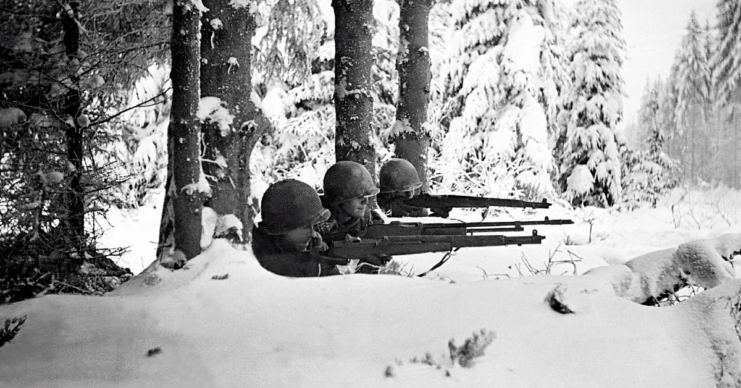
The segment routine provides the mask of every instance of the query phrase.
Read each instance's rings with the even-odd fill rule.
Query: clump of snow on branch
[[[253,0],[230,0],[230,3],[229,3],[232,7],[237,9],[242,8],[249,8],[250,13],[254,13],[257,12],[257,2]]]
[[[213,18],[215,19],[211,19],[210,22],[211,27],[215,30],[219,30],[219,29],[223,28],[223,24],[219,18]]]
[[[208,8],[204,6],[202,0],[190,0],[189,2],[185,4],[186,10],[191,10],[194,6],[199,12],[204,13],[209,11],[209,9]]]
[[[225,106],[227,105],[218,97],[208,96],[206,97],[202,97],[200,101],[197,113],[197,117],[204,123],[209,121],[217,124],[220,130],[221,136],[226,136],[229,132],[234,119],[234,117]]]
[[[201,168],[199,176],[199,181],[191,183],[186,185],[181,188],[181,191],[185,192],[186,194],[191,195],[196,192],[206,196],[210,196],[212,192],[210,186],[208,182],[205,174]]]
[[[387,138],[392,138],[402,136],[406,133],[414,132],[414,131],[408,118],[404,118],[401,120],[397,119],[394,123],[391,128],[387,129],[389,130],[384,133],[384,138],[389,139]]]

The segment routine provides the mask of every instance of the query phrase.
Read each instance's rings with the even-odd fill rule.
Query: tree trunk
[[[399,99],[396,114],[396,127],[402,130],[390,140],[396,145],[395,150],[396,156],[407,160],[414,165],[423,184],[422,190],[427,192],[427,156],[430,139],[429,131],[425,127],[430,88],[431,73],[430,68],[431,64],[428,46],[428,20],[431,7],[431,0],[406,1],[401,0],[399,25],[400,35],[399,54],[397,58],[397,69],[399,73]]]
[[[336,128],[335,151],[337,161],[350,160],[364,165],[375,179],[376,175],[376,157],[372,141],[371,116],[373,108],[371,70],[373,61],[371,40],[374,22],[372,12],[373,0],[333,0],[332,5],[335,15],[336,26],[335,31],[335,90]]]
[[[69,115],[72,119],[72,123],[68,125],[65,132],[67,149],[67,158],[70,168],[70,184],[67,196],[67,237],[72,251],[76,253],[70,263],[74,267],[81,265],[84,258],[83,254],[83,247],[85,239],[84,216],[85,212],[84,201],[84,189],[81,183],[83,152],[83,130],[77,122],[82,110],[82,102],[80,90],[79,76],[73,73],[69,76],[74,86],[70,88],[65,97],[64,113]],[[77,57],[80,46],[80,31],[77,19],[79,15],[78,3],[70,3],[62,8],[62,24],[64,35],[65,54],[69,60]]]
[[[220,214],[235,214],[244,225],[242,240],[247,242],[255,214],[249,203],[250,192],[250,180],[249,159],[265,125],[255,126],[257,113],[256,108],[250,98],[251,89],[251,41],[255,31],[255,23],[248,7],[237,8],[231,5],[229,0],[210,0],[203,3],[210,10],[201,17],[201,96],[218,97],[234,119],[229,128],[220,128],[218,123],[208,122],[202,124],[205,158],[203,162],[203,169],[210,181],[212,195],[206,204]]]
[[[189,0],[176,0],[173,9],[173,31],[171,44],[172,62],[171,78],[173,91],[172,112],[168,136],[172,143],[174,188],[172,201],[174,214],[174,242],[176,250],[182,252],[186,259],[191,259],[200,253],[201,225],[201,215],[202,205],[199,193],[195,187],[200,178],[200,157],[199,148],[200,122],[196,115],[200,99],[199,80],[200,75],[199,24],[200,13]]]

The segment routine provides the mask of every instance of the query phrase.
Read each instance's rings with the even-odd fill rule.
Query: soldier
[[[331,214],[330,223],[335,224],[333,229],[323,234],[324,238],[329,241],[334,241],[346,238],[346,236],[361,237],[365,228],[378,219],[373,216],[374,212],[372,208],[373,203],[372,199],[379,191],[367,169],[361,164],[350,161],[340,161],[331,166],[326,173],[323,182],[324,188],[323,205],[329,209]],[[378,257],[372,256],[361,260],[361,264],[356,272],[365,273],[377,273],[379,268],[383,266],[389,261],[391,257]]]
[[[339,274],[336,264],[331,259],[320,256],[316,253],[325,250],[326,246],[317,230],[330,217],[330,212],[322,206],[320,198],[314,189],[307,184],[293,179],[288,179],[271,185],[265,193],[261,201],[262,221],[259,225],[253,228],[252,243],[253,252],[261,265],[268,270],[279,275],[294,277],[302,277],[325,276]]]
[[[384,164],[380,171],[380,191],[378,197],[378,203],[382,210],[393,217],[418,217],[435,216],[447,218],[452,208],[446,208],[432,209],[432,215],[427,209],[404,204],[404,200],[420,194],[421,188],[423,184],[420,180],[415,168],[408,160],[397,158],[393,158]]]
[[[340,161],[331,166],[326,173],[323,181],[324,189],[323,205],[330,210],[331,216],[330,222],[336,222],[337,228],[332,232],[344,235],[349,234],[356,237],[372,222],[371,209],[372,197],[380,192],[367,169],[361,164],[350,161]]]

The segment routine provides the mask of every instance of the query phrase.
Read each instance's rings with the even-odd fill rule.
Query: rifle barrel
[[[513,199],[498,198],[490,197],[481,197],[457,195],[435,195],[424,194],[404,200],[404,204],[417,207],[426,208],[475,208],[497,206],[502,207],[525,208],[539,208],[546,209],[552,205],[546,201],[540,202],[531,202]]]
[[[573,224],[573,221],[568,219],[557,219],[551,220],[546,217],[544,220],[521,221],[484,222],[468,223],[436,223],[402,222],[396,221],[386,224],[373,224],[368,226],[364,232],[360,234],[360,237],[367,238],[382,238],[387,236],[430,235],[464,235],[479,232],[490,232],[523,231],[523,226],[542,225],[558,225]],[[332,238],[333,241],[341,238]]]

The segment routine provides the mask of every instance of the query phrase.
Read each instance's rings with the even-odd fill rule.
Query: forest
[[[741,160],[738,156],[741,67],[741,2],[717,0],[717,20],[701,20],[691,11],[668,76],[648,78],[637,116],[625,111],[624,70],[631,46],[623,37],[623,6],[616,0],[1,0],[0,11],[0,386],[5,387],[470,387],[741,387],[741,281],[736,269],[741,253]],[[429,208],[431,214],[386,215],[383,223],[366,225],[361,236],[344,235],[322,247],[312,245],[337,203],[381,204],[382,168],[404,159],[416,176],[405,200],[459,197],[526,205]],[[275,272],[253,242],[260,238],[294,242],[294,251],[265,256],[272,260],[291,254],[292,265],[344,246],[344,255],[297,276]],[[364,192],[333,204],[326,177],[340,164],[366,173]],[[399,242],[425,248],[378,257],[373,272],[360,271],[367,257],[358,247],[378,248]],[[267,193],[289,186],[303,189],[266,206]],[[292,219],[287,225],[265,223],[278,207]],[[453,246],[444,242],[479,239],[490,243]]]
[[[621,36],[621,14],[616,0],[576,1],[572,7],[553,0],[355,1],[274,0],[154,1],[5,1],[0,9],[4,17],[0,58],[0,126],[2,133],[0,224],[4,299],[8,302],[44,292],[71,292],[92,281],[78,270],[88,264],[117,276],[124,273],[109,261],[122,252],[97,245],[108,208],[135,208],[152,200],[151,193],[165,186],[156,259],[174,268],[201,253],[202,235],[227,236],[245,243],[259,210],[259,197],[269,183],[298,176],[320,190],[321,176],[334,161],[350,160],[362,163],[375,178],[382,163],[395,156],[411,161],[427,191],[551,201],[575,208],[590,206],[619,210],[656,206],[660,197],[681,184],[739,188],[738,127],[741,7],[734,1],[718,1],[718,20],[701,26],[694,14],[689,16],[686,35],[668,79],[648,82],[635,132],[642,147],[632,146],[621,130],[625,42]],[[50,282],[49,273],[59,274],[66,282]],[[217,219],[207,231],[202,228],[207,217]],[[107,291],[114,286],[96,280],[95,286]]]

